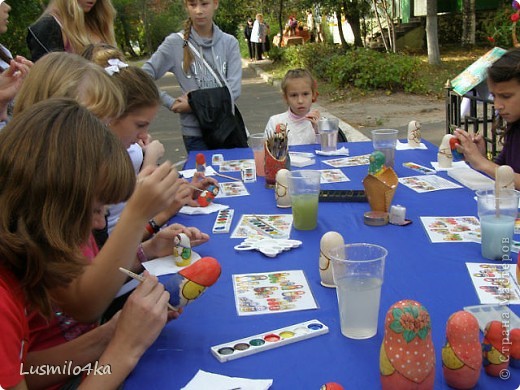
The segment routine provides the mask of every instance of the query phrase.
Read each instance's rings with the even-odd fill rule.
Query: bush
[[[382,89],[392,91],[402,90],[406,92],[419,92],[422,88],[417,71],[420,62],[414,57],[391,53],[383,53],[363,48],[359,48],[349,51],[343,55],[334,57],[324,73],[327,77],[336,88],[343,88],[349,85],[368,90],[375,89]]]

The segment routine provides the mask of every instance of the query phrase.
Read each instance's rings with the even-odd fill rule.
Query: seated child
[[[284,77],[281,86],[284,98],[288,105],[288,110],[283,113],[271,116],[267,124],[265,131],[267,136],[274,133],[276,128],[277,124],[286,124],[288,132],[288,140],[289,145],[295,145],[316,143],[316,135],[318,131],[317,123],[320,117],[319,110],[311,110],[312,103],[316,101],[318,96],[317,87],[317,83],[309,71],[304,69],[294,69],[288,71]]]

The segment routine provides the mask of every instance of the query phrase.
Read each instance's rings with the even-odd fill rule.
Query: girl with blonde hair
[[[149,60],[144,64],[143,69],[147,72],[156,80],[160,78],[167,72],[173,72],[183,92],[181,96],[175,98],[163,92],[161,96],[163,104],[172,111],[180,114],[182,133],[186,151],[210,149],[202,137],[202,131],[197,118],[192,109],[188,100],[189,91],[217,88],[221,86],[226,86],[231,96],[231,102],[234,104],[241,94],[241,82],[242,74],[241,59],[238,42],[236,38],[224,32],[212,21],[219,4],[218,0],[185,0],[184,2],[188,15],[184,30],[168,35],[163,42]]]
[[[64,292],[78,292],[80,287],[70,288],[92,268],[81,253],[81,246],[89,238],[97,206],[126,199],[134,192],[135,176],[126,152],[117,138],[92,114],[71,99],[51,99],[34,105],[15,117],[0,134],[0,330],[2,336],[2,352],[0,356],[0,387],[22,389],[41,387],[49,388],[50,382],[37,384],[28,380],[49,381],[53,375],[26,375],[37,371],[43,365],[29,363],[27,352],[33,342],[30,332],[29,313],[33,312],[51,320],[56,302],[63,302]],[[49,367],[61,367],[69,361],[75,369],[95,361],[101,367],[108,368],[110,375],[87,375],[80,388],[113,389],[118,387],[134,367],[140,357],[160,333],[167,319],[167,304],[169,295],[155,277],[145,274],[145,280],[134,292],[118,317],[109,323],[90,331],[90,344],[69,342],[76,345],[64,353],[64,348],[45,351],[43,362]],[[97,279],[97,291],[105,289],[104,280]],[[111,277],[119,276],[112,272]]]
[[[110,0],[51,0],[47,8],[39,19],[28,28],[27,42],[33,61],[36,61],[44,55],[54,51],[63,51],[80,54],[88,44],[93,43],[104,42],[115,46],[114,21],[116,12]]]

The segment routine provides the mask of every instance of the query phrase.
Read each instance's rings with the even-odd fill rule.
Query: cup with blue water
[[[510,189],[501,189],[498,193],[493,189],[476,191],[478,206],[478,214],[481,226],[481,246],[482,256],[487,259],[511,261],[510,253],[513,241],[514,228],[518,210],[519,194],[516,190]]]

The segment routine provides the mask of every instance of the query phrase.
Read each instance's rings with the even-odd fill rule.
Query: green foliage
[[[13,55],[22,55],[29,58],[29,52],[26,43],[27,27],[39,17],[43,10],[42,7],[38,1],[30,0],[18,0],[8,2],[11,7],[9,18],[8,31],[1,36],[1,43],[11,51]]]
[[[506,48],[512,47],[512,28],[513,24],[510,18],[514,11],[510,3],[504,5],[494,12],[490,13],[488,18],[482,20],[482,24],[476,28],[476,42],[480,44],[485,44],[487,43],[491,46],[498,46]]]

